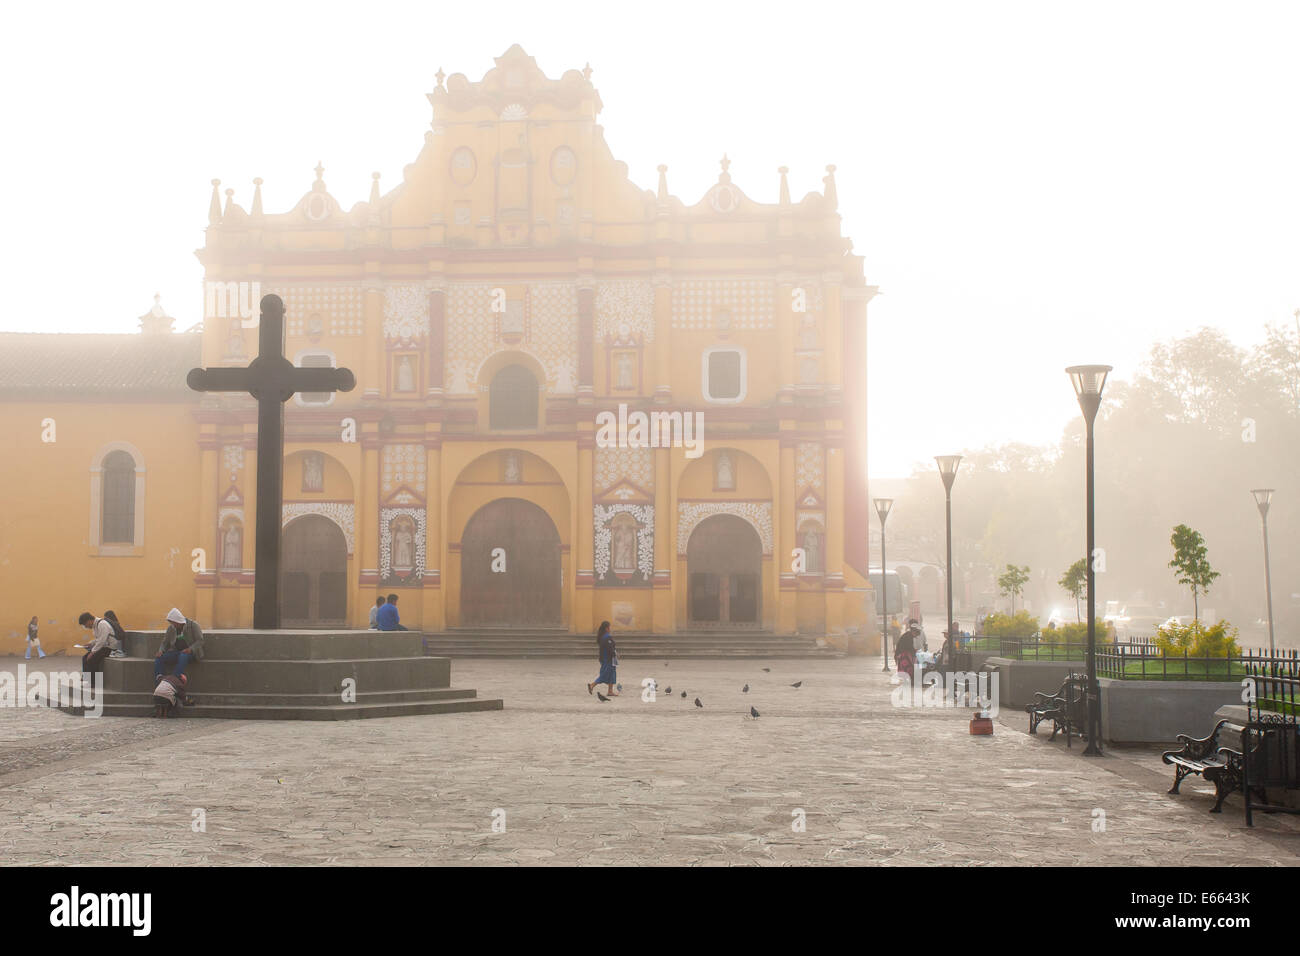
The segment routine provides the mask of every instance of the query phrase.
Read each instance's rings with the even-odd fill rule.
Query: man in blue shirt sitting
[[[400,618],[397,608],[398,595],[389,593],[385,603],[378,610],[376,617],[378,629],[382,631],[404,631],[409,630],[400,623]]]

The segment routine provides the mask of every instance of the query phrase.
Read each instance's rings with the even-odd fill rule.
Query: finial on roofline
[[[787,176],[789,169],[785,166],[779,166],[778,171],[780,179],[779,202],[781,206],[789,206],[791,203]]]
[[[719,176],[719,182],[726,183],[732,181],[728,171],[731,162],[725,152],[724,155],[720,161],[721,169],[722,170]]]
[[[211,179],[212,191],[212,196],[210,201],[209,220],[209,224],[218,224],[221,220],[221,207],[219,189],[220,183],[220,179]]]
[[[259,177],[255,177],[253,181],[255,189],[251,209],[250,215],[254,217],[262,217],[263,211],[261,189],[263,179]]]
[[[657,200],[661,203],[666,203],[669,198],[666,176],[668,165],[661,164],[657,167],[659,175]]]
[[[825,201],[829,209],[833,210],[837,209],[838,201],[837,192],[834,175],[836,168],[834,164],[825,166],[828,174],[823,180],[825,185],[824,192]]]

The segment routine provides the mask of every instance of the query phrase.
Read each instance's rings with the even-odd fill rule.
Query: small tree
[[[1015,598],[1022,594],[1024,585],[1029,581],[1029,566],[1018,567],[1008,563],[1004,572],[998,576],[997,582],[1000,592],[1009,596],[1011,603],[1011,613],[1015,613]]]
[[[1087,576],[1087,559],[1081,558],[1070,566],[1058,582],[1059,586],[1073,597],[1076,603],[1076,623],[1080,620],[1079,602],[1086,590]]]
[[[1192,592],[1194,604],[1194,622],[1199,620],[1199,596],[1208,593],[1209,586],[1220,574],[1209,566],[1206,546],[1202,535],[1184,524],[1174,527],[1170,540],[1174,550],[1174,557],[1168,566],[1176,570],[1179,583],[1189,586]]]

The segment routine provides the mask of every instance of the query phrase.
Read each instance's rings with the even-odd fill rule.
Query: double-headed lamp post
[[[1098,756],[1102,754],[1100,742],[1101,731],[1100,725],[1099,688],[1096,667],[1096,642],[1094,550],[1095,546],[1094,523],[1094,446],[1093,429],[1108,374],[1113,367],[1104,365],[1069,366],[1066,371],[1070,378],[1085,419],[1086,433],[1086,567],[1088,642],[1087,665],[1088,693],[1087,700],[1088,740],[1084,756]]]
[[[953,632],[952,549],[952,526],[951,491],[962,456],[957,455],[935,457],[945,490],[946,500],[946,597],[947,597],[945,630],[947,634],[948,665],[951,670],[956,668],[956,636]]]
[[[885,523],[893,504],[893,498],[873,498],[873,504],[879,516],[881,527],[881,629],[882,651],[882,672],[889,672],[888,659],[888,633],[887,626],[888,604],[888,591],[885,573],[886,569],[885,540]]]
[[[1255,499],[1261,516],[1263,528],[1263,535],[1268,622],[1270,645],[1270,657],[1276,657],[1274,634],[1274,626],[1271,593],[1271,581],[1267,521],[1267,517],[1272,495],[1274,489],[1255,489],[1251,492]]]

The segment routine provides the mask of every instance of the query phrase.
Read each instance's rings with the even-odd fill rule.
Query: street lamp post
[[[874,498],[873,503],[879,516],[881,527],[881,629],[882,651],[882,672],[889,672],[888,659],[888,633],[887,626],[888,604],[888,591],[886,579],[885,523],[893,504],[893,498]]]
[[[948,664],[950,669],[956,670],[956,636],[953,632],[952,561],[952,527],[951,490],[962,456],[957,455],[935,457],[945,490],[946,500],[946,596],[947,600],[945,630],[947,634]]]
[[[1107,376],[1113,367],[1102,365],[1085,365],[1066,368],[1084,416],[1086,429],[1086,561],[1088,641],[1087,666],[1088,691],[1087,728],[1088,743],[1084,751],[1085,756],[1101,756],[1099,690],[1096,667],[1096,642],[1094,550],[1095,546],[1094,523],[1094,422],[1099,409]]]
[[[1267,517],[1272,495],[1274,489],[1256,489],[1251,492],[1255,499],[1261,516],[1263,531],[1263,535],[1268,622],[1270,645],[1270,658],[1276,658],[1274,635],[1274,627],[1271,591],[1271,581],[1267,522]]]

